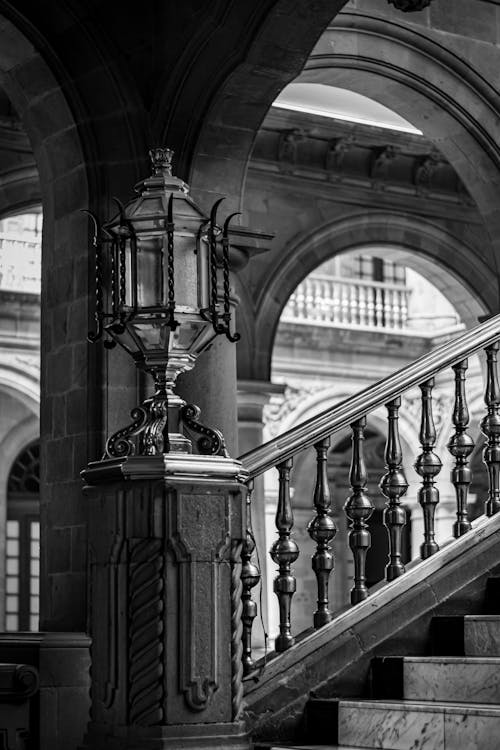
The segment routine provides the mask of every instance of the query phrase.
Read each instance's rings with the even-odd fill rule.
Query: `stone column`
[[[242,455],[260,445],[264,442],[263,429],[263,410],[273,394],[283,394],[285,385],[279,384],[274,384],[268,381],[250,380],[238,380],[238,433],[240,454]],[[255,479],[252,500],[252,524],[259,557],[262,589],[263,595],[259,598],[258,589],[253,589],[253,598],[257,603],[262,602],[262,617],[266,628],[269,633],[267,582],[268,548],[270,544],[266,538],[266,500],[263,475]],[[252,638],[255,655],[257,658],[265,645],[261,618],[259,613],[253,624]]]
[[[238,446],[236,367],[236,346],[248,346],[248,342],[243,339],[235,345],[227,340],[225,336],[218,336],[207,351],[200,355],[193,370],[178,377],[176,388],[176,392],[189,403],[194,403],[201,408],[201,421],[208,426],[222,431],[230,455],[236,456],[247,451],[245,446]],[[230,267],[233,273],[238,273],[247,265],[253,255],[266,252],[272,239],[271,235],[256,232],[241,226],[230,229]],[[237,316],[236,311],[239,301],[234,292],[234,279],[232,275],[232,329],[237,328]],[[222,299],[222,287],[218,293]]]
[[[90,613],[92,643],[91,718],[83,747],[89,750],[160,750],[166,748],[201,750],[243,750],[249,746],[242,722],[241,570],[240,555],[245,526],[245,487],[241,464],[229,458],[176,454],[166,454],[152,457],[142,456],[91,463],[84,474],[89,515]]]

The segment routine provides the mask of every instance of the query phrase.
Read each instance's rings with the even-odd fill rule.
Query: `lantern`
[[[216,223],[217,211],[222,199],[216,202],[208,218],[190,198],[188,185],[172,174],[172,150],[158,147],[150,151],[153,174],[134,187],[139,195],[125,206],[115,199],[119,211],[112,219],[101,225],[93,214],[96,269],[96,330],[87,336],[92,343],[104,337],[104,346],[111,349],[117,344],[124,348],[138,367],[150,373],[155,382],[155,393],[131,413],[132,422],[108,438],[106,445],[106,457],[115,458],[136,454],[155,455],[171,452],[190,453],[193,445],[182,429],[198,434],[198,452],[216,455],[227,455],[222,434],[201,424],[198,407],[186,404],[174,391],[177,376],[193,367],[199,354],[206,349],[217,335],[224,335],[234,343],[240,336],[231,332],[231,310],[229,264],[229,223],[236,214],[229,216],[221,229]]]

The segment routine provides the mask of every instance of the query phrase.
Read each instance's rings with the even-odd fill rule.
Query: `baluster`
[[[366,294],[367,288],[360,286],[358,287],[359,305],[359,321],[361,325],[367,325],[367,319],[366,314],[367,310],[366,299]]]
[[[442,464],[438,456],[432,451],[436,440],[436,432],[433,418],[432,405],[432,390],[434,386],[434,379],[432,378],[420,385],[422,396],[422,412],[420,434],[419,438],[422,447],[422,451],[415,464],[415,470],[423,479],[422,487],[418,491],[419,502],[423,510],[424,530],[424,541],[421,547],[421,556],[424,560],[439,550],[439,546],[435,541],[434,520],[436,507],[439,501],[439,491],[434,485],[434,479],[441,470]]]
[[[302,283],[297,287],[296,294],[296,310],[297,312],[296,317],[299,319],[306,319],[305,305],[305,301],[304,284]]]
[[[375,326],[375,290],[371,287],[367,287],[367,326]]]
[[[321,280],[317,279],[313,279],[313,285],[314,307],[314,319],[318,321],[322,320],[322,304],[323,300],[321,292]]]
[[[481,429],[486,438],[486,444],[483,455],[483,460],[487,468],[489,481],[488,499],[485,504],[485,512],[487,516],[492,516],[500,510],[500,488],[499,484],[500,472],[500,392],[497,367],[497,354],[500,343],[496,343],[486,348],[487,362],[487,384],[485,398],[488,413],[481,423]]]
[[[322,319],[325,321],[331,321],[331,309],[332,301],[329,295],[329,286],[327,281],[323,281],[322,286]]]
[[[307,320],[314,320],[314,300],[313,285],[310,279],[307,278],[304,283],[305,283],[305,306],[306,314],[305,316]]]
[[[357,291],[357,285],[353,283],[350,286],[350,298],[349,302],[350,318],[350,322],[353,324],[357,324],[359,321],[359,309]]]
[[[471,470],[467,465],[469,456],[474,448],[474,442],[466,431],[469,421],[469,413],[466,400],[465,385],[465,373],[469,366],[466,359],[452,367],[455,373],[455,400],[452,420],[455,427],[455,434],[451,436],[447,448],[457,461],[451,473],[451,480],[455,487],[457,503],[457,520],[453,526],[453,534],[456,539],[471,529],[471,525],[467,517],[467,499],[469,487],[471,480]]]
[[[337,282],[333,282],[331,286],[332,305],[332,318],[333,322],[338,323],[341,319],[341,292],[342,286]]]
[[[242,601],[242,618],[243,632],[242,636],[243,650],[242,660],[244,676],[248,675],[254,668],[254,662],[252,658],[252,632],[253,622],[257,614],[257,605],[252,599],[251,589],[257,585],[261,579],[259,568],[251,560],[256,547],[252,525],[251,508],[254,482],[250,480],[247,486],[246,509],[247,513],[246,524],[246,534],[242,549],[241,558],[242,563],[241,578],[243,586]]]
[[[329,606],[328,588],[329,578],[334,566],[334,557],[330,549],[330,543],[338,532],[332,517],[331,504],[331,496],[327,476],[327,455],[331,440],[327,438],[314,445],[317,455],[317,471],[313,502],[317,514],[308,525],[309,534],[317,546],[316,551],[312,558],[312,567],[316,576],[318,593],[317,610],[314,614],[314,627],[319,628],[331,621],[332,615]]]
[[[276,466],[279,473],[279,496],[275,522],[279,537],[273,545],[270,552],[272,559],[279,566],[278,575],[274,581],[274,591],[278,597],[280,618],[280,633],[276,640],[275,648],[278,653],[284,651],[293,645],[295,640],[291,633],[291,625],[290,618],[292,597],[296,590],[296,580],[291,571],[291,566],[296,560],[299,554],[298,546],[290,536],[294,521],[290,495],[290,473],[293,462],[291,458]]]
[[[402,463],[402,453],[399,434],[399,410],[402,398],[398,397],[386,405],[388,416],[388,431],[385,454],[387,473],[383,476],[379,486],[383,494],[387,499],[387,505],[384,511],[384,523],[388,531],[389,543],[389,563],[386,568],[386,577],[388,581],[392,581],[404,572],[405,568],[401,559],[402,551],[402,534],[403,528],[406,523],[406,513],[400,504],[401,497],[407,493],[408,485]]]
[[[351,604],[356,604],[364,600],[368,595],[368,590],[366,584],[366,554],[371,545],[371,534],[366,523],[375,509],[365,491],[367,483],[367,475],[363,452],[364,431],[366,426],[366,418],[362,417],[351,425],[352,435],[352,458],[350,472],[350,482],[352,493],[345,504],[344,509],[348,518],[351,523],[349,533],[349,545],[353,553],[354,565],[354,586],[351,592]]]
[[[340,287],[341,297],[340,323],[350,323],[349,314],[349,288],[346,283],[342,283]]]
[[[409,304],[410,292],[406,289],[401,292],[401,325],[402,329],[407,328],[408,322],[408,316]]]
[[[375,287],[375,327],[383,327],[384,325],[383,306],[382,291],[379,287]]]

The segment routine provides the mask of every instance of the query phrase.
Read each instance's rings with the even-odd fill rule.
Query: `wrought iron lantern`
[[[106,445],[106,457],[115,458],[133,455],[157,455],[170,452],[191,453],[192,443],[183,433],[183,428],[198,435],[198,451],[205,454],[227,455],[222,434],[201,424],[198,407],[186,404],[173,390],[177,376],[193,367],[198,355],[206,349],[217,335],[224,335],[234,343],[240,336],[231,331],[231,310],[229,256],[229,223],[236,214],[229,215],[222,228],[217,225],[217,209],[223,199],[217,200],[208,218],[190,198],[188,185],[172,174],[172,151],[165,148],[151,149],[152,174],[134,187],[139,195],[125,206],[114,198],[119,212],[102,226],[93,214],[96,281],[95,331],[88,333],[88,341],[95,342],[104,338],[104,346],[111,349],[118,344],[131,356],[137,366],[151,374],[155,384],[155,393],[131,412],[132,422],[108,438]]]

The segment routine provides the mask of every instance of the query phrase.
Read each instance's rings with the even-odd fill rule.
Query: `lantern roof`
[[[173,150],[165,148],[154,148],[149,151],[152,167],[152,174],[135,185],[134,189],[140,195],[127,203],[124,209],[122,217],[118,215],[111,220],[106,228],[112,230],[121,224],[123,219],[132,224],[137,234],[163,232],[166,223],[169,219],[168,212],[169,199],[172,195],[172,220],[175,225],[176,231],[186,231],[190,233],[197,234],[201,225],[205,224],[209,219],[192,199],[189,194],[189,186],[181,179],[172,174],[172,164]]]

